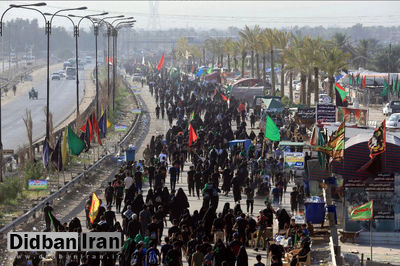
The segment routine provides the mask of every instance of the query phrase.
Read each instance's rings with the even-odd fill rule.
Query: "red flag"
[[[106,57],[105,60],[106,65],[108,62],[111,66],[113,63],[113,57]]]
[[[159,62],[157,66],[157,70],[160,71],[164,64],[164,53],[163,53]]]
[[[194,73],[195,67],[196,66],[192,65],[191,72],[192,73]]]
[[[86,131],[86,123],[79,129],[84,132]]]
[[[366,76],[364,76],[362,82],[362,88],[365,88],[366,86]]]
[[[100,130],[99,125],[94,112],[93,111],[92,118],[93,129],[97,136],[98,142],[101,146],[102,145],[100,135]]]
[[[90,142],[92,142],[93,136],[93,128],[91,120],[91,117],[89,117],[88,122],[89,130]]]
[[[192,144],[193,143],[194,143],[198,138],[195,131],[194,130],[191,124],[189,126],[189,148]]]
[[[214,97],[216,95],[217,91],[218,90],[214,89]]]
[[[228,101],[228,99],[225,95],[221,94],[221,96],[224,101]]]

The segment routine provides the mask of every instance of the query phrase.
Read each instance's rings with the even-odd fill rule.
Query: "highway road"
[[[26,115],[26,109],[31,110],[33,129],[33,139],[34,141],[44,136],[46,128],[46,118],[44,110],[46,106],[46,76],[35,83],[34,87],[38,92],[38,100],[30,100],[27,93],[22,94],[12,101],[2,107],[2,133],[3,149],[15,149],[28,143],[27,132],[23,119]],[[60,80],[50,80],[50,110],[53,114],[53,123],[54,127],[67,118],[72,112],[76,110],[76,80],[67,80],[63,78]],[[85,83],[83,70],[78,73],[80,78],[79,91],[80,102],[83,96]],[[84,69],[93,69],[92,65],[86,65]]]

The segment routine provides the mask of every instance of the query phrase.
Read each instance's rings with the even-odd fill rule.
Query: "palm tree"
[[[271,71],[270,73],[271,79],[272,95],[275,95],[275,82],[274,63],[274,50],[276,39],[277,32],[278,32],[276,28],[272,29],[266,28],[264,32],[265,32],[266,38],[268,39],[269,45],[268,47],[270,52],[270,65]]]
[[[248,46],[247,42],[243,39],[241,39],[237,41],[237,46],[240,52],[242,61],[241,64],[241,72],[242,78],[244,77],[245,69],[244,70],[246,55],[247,57]]]
[[[288,58],[287,56],[288,64],[288,70],[289,68],[293,74],[292,70],[293,71],[297,72],[296,71],[300,72],[300,79],[301,83],[300,94],[300,104],[305,104],[306,100],[306,80],[307,76],[306,75],[307,71],[305,67],[306,65],[307,67],[307,57],[306,52],[304,46],[304,39],[297,37],[298,38],[293,38],[293,44],[288,52]]]
[[[334,48],[327,46],[329,47],[325,47],[322,51],[322,58],[321,56],[322,62],[323,70],[327,73],[329,81],[329,85],[328,94],[333,100],[333,83],[335,82],[334,75],[340,72],[343,68],[347,66],[347,62],[348,60],[351,56],[351,54],[347,53],[345,53],[337,47],[332,47]]]
[[[207,50],[211,53],[211,57],[212,59],[211,61],[213,67],[215,62],[215,57],[217,53],[217,41],[215,39],[211,38],[205,40],[205,45],[207,48]]]
[[[177,42],[177,45],[176,56],[178,60],[178,61],[183,60],[184,60],[189,49],[188,40],[184,37],[180,37]]]
[[[321,65],[321,53],[323,42],[322,38],[318,37],[318,38],[310,40],[310,47],[311,67],[313,68],[314,76],[313,87],[314,85],[314,104],[318,104],[319,94],[319,69]]]
[[[363,39],[361,40],[360,40],[355,49],[356,51],[356,56],[353,60],[357,62],[359,67],[360,66],[366,68],[368,61],[369,61],[371,49],[373,45],[373,40]]]
[[[238,42],[233,42],[232,49],[234,64],[234,71],[237,71],[238,70],[237,65],[238,67],[238,62],[237,57],[240,52],[240,48],[238,44]]]
[[[196,62],[196,59],[199,59],[201,61],[202,52],[201,51],[200,47],[194,45],[190,45],[189,48],[189,57],[190,55],[192,62],[191,61],[192,65]]]
[[[246,25],[244,29],[243,30],[239,32],[240,37],[247,41],[248,47],[250,49],[251,55],[251,74],[253,78],[254,76],[254,54],[257,48],[257,36],[260,34],[261,30],[259,26],[257,25],[254,26],[253,29],[251,29]]]
[[[291,33],[283,31],[278,31],[276,35],[276,42],[275,44],[277,48],[281,51],[280,55],[281,69],[281,82],[280,96],[283,97],[284,95],[284,89],[285,65],[285,61],[287,56],[288,48],[289,41],[291,37]]]
[[[231,72],[231,62],[230,57],[234,52],[234,43],[231,38],[226,38],[224,41],[223,45],[225,53],[227,54],[227,60],[228,68],[228,72]]]
[[[260,41],[259,39],[260,47],[260,51],[259,51],[262,55],[262,66],[263,72],[262,70],[263,75],[262,75],[264,87],[265,89],[266,81],[266,57],[267,53],[270,49],[271,44],[265,32],[265,30],[263,30],[263,32],[259,35]]]

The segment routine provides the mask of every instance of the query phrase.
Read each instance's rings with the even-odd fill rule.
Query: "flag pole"
[[[370,251],[371,261],[373,261],[373,253],[372,249],[373,251],[372,242],[372,226],[373,218],[371,218],[370,221]]]

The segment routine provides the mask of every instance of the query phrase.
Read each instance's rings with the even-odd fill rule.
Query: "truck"
[[[66,70],[66,79],[68,80],[70,79],[75,80],[76,78],[76,68],[74,67],[67,67]]]

